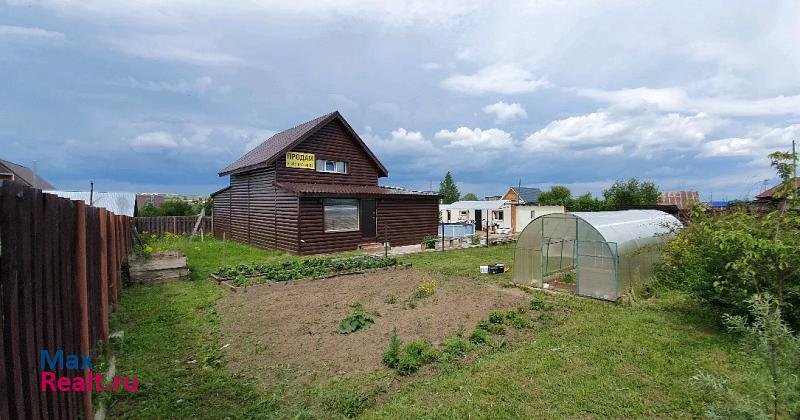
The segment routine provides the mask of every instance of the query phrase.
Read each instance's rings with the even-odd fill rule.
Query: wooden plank
[[[30,255],[31,286],[29,291],[32,299],[33,321],[34,329],[33,334],[34,338],[33,353],[33,368],[35,372],[32,378],[34,389],[35,397],[39,404],[38,414],[44,419],[51,418],[48,406],[48,394],[40,391],[39,383],[41,376],[41,370],[38,364],[38,358],[39,350],[45,348],[46,316],[47,311],[44,305],[45,284],[44,269],[48,265],[45,259],[45,238],[46,220],[44,216],[44,195],[39,189],[31,191],[33,204],[31,214],[31,228],[30,233],[32,237]]]
[[[18,231],[17,239],[19,244],[19,269],[18,275],[19,287],[19,296],[21,357],[23,380],[23,390],[25,397],[25,405],[28,417],[36,419],[41,418],[36,361],[37,350],[35,336],[34,301],[33,297],[34,287],[32,274],[33,228],[33,214],[37,190],[25,189],[22,193],[17,221]]]
[[[74,287],[76,291],[76,302],[79,309],[80,351],[82,355],[90,355],[89,342],[89,322],[87,288],[87,245],[86,206],[81,200],[76,203],[76,232],[75,241],[76,247],[75,254]],[[86,418],[93,418],[92,412],[91,393],[88,389],[83,394],[83,413]],[[88,383],[91,373],[87,366],[84,370],[84,377]]]
[[[10,290],[10,279],[15,274],[13,270],[13,247],[15,243],[15,231],[11,228],[13,211],[16,207],[13,198],[9,193],[13,188],[10,182],[0,183],[0,232],[3,232],[3,239],[7,245],[0,257],[0,308],[0,355],[3,359],[3,363],[0,363],[0,418],[12,418],[12,413],[17,413],[13,389],[14,379],[11,352],[11,343],[7,335],[10,334],[6,309]]]
[[[110,264],[111,268],[110,281],[110,295],[113,308],[116,309],[117,300],[116,295],[116,290],[117,278],[119,274],[118,270],[119,264],[118,266],[117,254],[118,250],[116,238],[117,234],[116,221],[116,217],[112,213],[109,218],[110,248]]]
[[[107,231],[108,223],[107,219],[108,215],[106,210],[101,208],[99,212],[99,232],[100,240],[99,244],[100,284],[99,291],[101,318],[102,321],[101,334],[104,343],[109,344],[109,319],[108,296],[108,236]]]

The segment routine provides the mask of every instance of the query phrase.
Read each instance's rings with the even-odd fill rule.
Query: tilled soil
[[[381,356],[388,343],[394,327],[404,344],[420,337],[435,344],[462,331],[467,335],[476,325],[479,319],[487,317],[493,309],[509,310],[526,304],[528,299],[523,291],[468,279],[442,279],[417,270],[407,269],[381,271],[316,280],[250,287],[245,293],[233,293],[219,301],[217,310],[221,316],[228,367],[236,372],[255,376],[264,383],[273,383],[281,379],[267,377],[291,369],[312,377],[328,377],[369,372],[381,366]],[[337,334],[338,323],[351,312],[354,303],[361,303],[368,312],[375,314],[375,323],[367,329],[348,334]],[[433,296],[418,300],[415,308],[410,308],[406,302],[420,283],[435,279],[439,284]]]

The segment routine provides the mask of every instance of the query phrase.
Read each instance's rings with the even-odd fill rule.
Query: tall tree
[[[461,200],[468,201],[477,201],[479,200],[476,194],[469,192],[470,193],[466,193],[462,198],[461,196]]]
[[[450,171],[448,171],[443,179],[440,183],[439,194],[442,194],[444,204],[450,204],[459,200],[460,196],[460,193],[453,179],[452,175]]]
[[[599,211],[603,210],[605,203],[597,198],[592,196],[591,193],[587,193],[572,200],[572,203],[570,207],[570,211],[582,212]]]
[[[564,186],[553,186],[550,191],[544,192],[539,195],[538,202],[542,205],[558,205],[566,207],[570,207],[572,202],[572,198],[570,189]]]
[[[660,192],[657,186],[653,183],[648,181],[642,182],[635,178],[631,178],[626,181],[616,181],[609,189],[602,191],[608,208],[618,210],[630,206],[636,205],[657,204],[660,198]]]

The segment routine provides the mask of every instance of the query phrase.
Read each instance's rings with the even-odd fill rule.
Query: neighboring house
[[[493,200],[487,201],[459,201],[449,204],[445,204],[439,205],[440,220],[445,223],[474,223],[476,230],[484,230],[488,225],[492,231],[499,228],[511,228],[511,213],[510,202],[506,200]]]
[[[136,193],[118,192],[110,192],[68,191],[49,190],[44,192],[73,200],[77,200],[82,201],[88,205],[94,207],[103,208],[118,215],[133,217],[136,198]]]
[[[296,254],[313,254],[352,250],[368,244],[382,243],[385,239],[392,245],[420,244],[425,237],[437,235],[439,195],[378,185],[378,179],[388,176],[388,171],[340,114],[336,111],[276,134],[221,171],[220,176],[230,176],[230,186],[213,193],[214,203],[213,217],[215,235],[265,248],[273,248]]]
[[[539,196],[542,192],[539,188],[527,187],[512,187],[502,196],[502,200],[508,200],[513,201],[517,204],[522,204],[537,205],[538,203]]]
[[[783,200],[773,196],[780,185],[779,184],[757,195],[753,203],[758,206],[762,207],[766,207],[775,205],[781,202]],[[793,179],[794,184],[796,189],[800,190],[800,177],[798,177]]]
[[[160,207],[165,202],[167,198],[166,194],[154,193],[136,193],[136,206],[137,210],[141,211],[145,206],[149,204],[155,207]]]
[[[27,186],[44,190],[52,190],[56,188],[31,170],[24,166],[0,159],[0,181],[5,180],[15,180],[21,182]]]
[[[675,191],[673,192],[662,192],[659,201],[658,205],[674,205],[680,210],[687,210],[693,204],[700,202],[699,191]]]

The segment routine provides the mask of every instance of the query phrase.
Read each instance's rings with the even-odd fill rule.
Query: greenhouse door
[[[577,285],[576,294],[605,300],[616,301],[619,295],[618,282],[617,243],[613,242],[595,241],[577,241]]]

